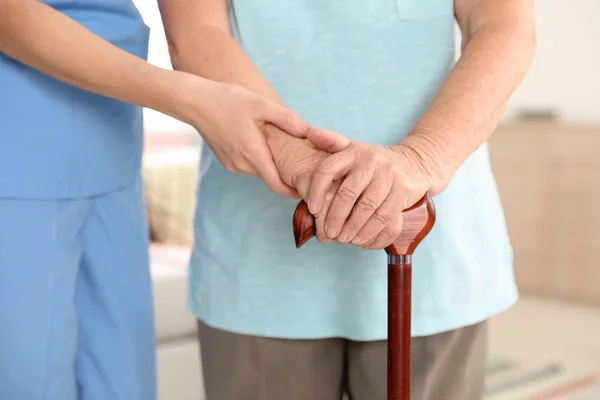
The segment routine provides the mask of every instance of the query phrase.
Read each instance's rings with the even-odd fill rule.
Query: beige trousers
[[[346,393],[348,400],[386,400],[387,376],[387,341],[359,342],[337,338],[313,340],[298,340],[276,339],[236,334],[215,329],[199,322],[199,333],[203,371],[207,400],[342,400]],[[483,398],[485,373],[487,358],[487,322],[431,336],[412,338],[411,400],[479,400]]]

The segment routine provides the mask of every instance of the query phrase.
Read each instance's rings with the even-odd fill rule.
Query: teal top
[[[112,190],[130,184],[139,173],[143,139],[142,108],[80,90],[52,78],[0,53],[0,197],[61,199],[92,195]],[[131,0],[48,0],[44,2],[78,22],[104,39],[141,58],[147,57],[149,31]]]
[[[453,0],[258,0],[235,2],[235,11],[242,45],[285,103],[315,126],[332,129],[353,139],[385,145],[395,144],[404,137],[426,109],[455,62]],[[298,250],[294,245],[291,217],[298,202],[270,193],[264,184],[255,179],[227,172],[208,148],[204,147],[201,161],[195,227],[195,242],[189,278],[189,310],[212,327],[254,335],[288,338],[343,337],[356,340],[378,340],[387,337],[387,267],[385,251],[365,251],[348,245],[322,244],[313,239]],[[518,297],[512,269],[512,254],[496,184],[490,166],[485,144],[470,156],[441,195],[435,197],[437,223],[413,256],[413,336],[430,335],[480,322],[510,307]]]

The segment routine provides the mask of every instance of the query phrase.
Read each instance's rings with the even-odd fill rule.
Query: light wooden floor
[[[579,368],[591,369],[595,371],[600,371],[600,308],[583,304],[573,303],[547,298],[528,295],[523,295],[518,303],[511,309],[503,314],[492,319],[491,324],[490,351],[492,356],[505,356],[524,361],[562,361],[566,364]]]

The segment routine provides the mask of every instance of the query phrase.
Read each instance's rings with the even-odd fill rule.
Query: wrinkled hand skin
[[[265,129],[266,139],[274,160],[283,181],[288,185],[295,188],[303,199],[307,199],[312,176],[320,163],[327,158],[330,154],[324,151],[318,150],[308,140],[291,137],[272,125],[268,125]]]
[[[312,178],[308,198],[308,203],[312,213],[317,216],[325,213],[323,230],[327,239],[333,239],[340,243],[349,243],[367,250],[378,250],[387,247],[402,231],[402,211],[413,205],[427,193],[431,187],[431,181],[426,168],[415,151],[406,145],[384,146],[354,141],[346,148],[328,157],[320,163]],[[332,187],[337,187],[332,197]]]
[[[273,126],[267,126],[264,131],[275,162],[283,181],[297,190],[301,197],[311,204],[318,204],[317,210],[311,210],[315,218],[317,240],[324,244],[334,240],[339,243],[349,243],[370,250],[386,248],[402,231],[402,211],[411,206],[424,196],[431,186],[426,172],[414,150],[404,145],[384,146],[355,142],[333,155],[325,151],[316,149],[308,140],[290,137]]]
[[[316,149],[308,140],[282,136],[282,132],[273,126],[268,126],[266,130],[265,134],[276,165],[284,182],[297,190],[301,197],[306,200],[308,196],[312,179],[319,165],[332,154],[325,151]],[[316,230],[316,238],[322,243],[328,243],[332,240],[326,236],[324,226],[328,208],[336,193],[341,181],[337,181],[332,184],[326,192],[326,201],[320,212],[314,214]]]

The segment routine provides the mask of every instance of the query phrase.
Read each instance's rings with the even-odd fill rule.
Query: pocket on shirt
[[[426,20],[441,17],[454,17],[454,0],[392,0],[396,2],[396,6],[399,18],[403,20]]]

